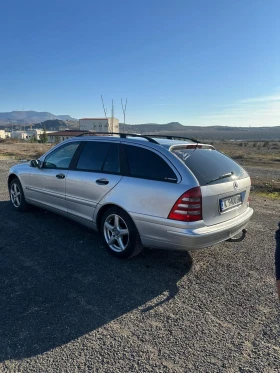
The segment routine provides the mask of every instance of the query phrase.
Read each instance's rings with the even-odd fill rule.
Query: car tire
[[[13,179],[11,183],[9,188],[10,198],[11,203],[14,209],[18,211],[23,212],[27,210],[29,205],[27,203],[25,199],[22,187],[20,182],[19,179],[15,178],[17,179]]]
[[[111,207],[105,211],[102,217],[101,222],[101,231],[105,245],[109,252],[113,255],[120,258],[130,258],[137,255],[141,252],[143,248],[138,231],[132,219],[126,212],[121,209],[117,207]]]

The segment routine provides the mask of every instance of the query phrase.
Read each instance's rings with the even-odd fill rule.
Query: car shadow
[[[99,235],[67,219],[39,209],[24,213],[19,213],[13,210],[8,201],[0,202],[0,300],[0,329],[1,333],[0,344],[0,361],[26,358],[43,353],[74,340],[90,332],[130,311],[147,312],[173,298],[178,292],[177,282],[190,271],[192,264],[191,258],[187,252],[178,252],[146,249],[136,258],[129,260],[120,260],[108,254]]]

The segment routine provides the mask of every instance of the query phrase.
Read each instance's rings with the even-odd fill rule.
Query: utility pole
[[[123,101],[121,98],[121,103],[123,114],[123,119],[124,117],[123,122],[123,134],[125,131],[126,115],[127,99],[126,97],[125,105],[124,106]]]
[[[107,118],[108,128],[108,133],[109,131],[109,124],[110,126],[107,116],[107,108],[105,108],[104,102],[102,94],[101,95],[101,99],[104,113],[106,120]]]
[[[103,97],[101,93],[101,99],[103,107],[105,118],[108,119],[107,116],[107,109],[105,107]]]
[[[107,118],[108,128],[108,132],[113,132],[114,113],[114,102],[112,98],[111,117],[112,118],[108,119],[107,114],[107,108],[105,108],[103,97],[101,94],[101,99],[104,113],[106,120]]]
[[[108,119],[107,114],[107,108],[105,108],[104,102],[102,94],[101,95],[101,100],[105,117],[107,119],[108,125],[108,132],[114,132],[114,100],[112,99],[111,113],[111,117],[112,118]],[[123,114],[123,132],[125,132],[126,117],[127,103],[127,98],[125,99],[125,103],[121,97],[121,103]],[[122,132],[120,128],[119,130],[121,132]]]
[[[112,102],[111,115],[111,121],[110,132],[114,132],[113,128],[114,118],[114,103],[112,98]]]

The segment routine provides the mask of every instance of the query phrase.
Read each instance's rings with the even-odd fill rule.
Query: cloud
[[[265,102],[260,104],[257,108],[251,105],[241,105],[230,108],[217,112],[215,112],[201,117],[208,118],[223,118],[227,117],[236,118],[254,118],[262,116],[268,116],[266,117],[276,116],[280,119],[280,102],[275,102],[268,104]]]
[[[245,99],[237,101],[235,104],[221,105],[219,109],[208,113],[197,117],[197,120],[201,122],[207,122],[208,125],[218,125],[241,126],[275,126],[280,125],[280,94],[277,95],[263,96]]]
[[[267,96],[251,98],[244,99],[238,102],[243,103],[254,103],[265,102],[269,102],[280,101],[280,95],[276,95],[272,96]]]

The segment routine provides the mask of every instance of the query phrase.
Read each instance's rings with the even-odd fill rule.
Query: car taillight
[[[178,220],[188,222],[192,222],[202,220],[202,198],[201,191],[200,187],[196,187],[189,190],[182,195],[177,201],[174,205],[168,216],[169,219]]]

